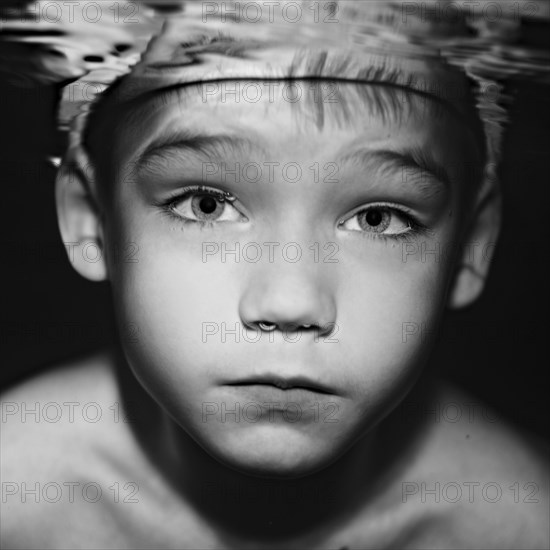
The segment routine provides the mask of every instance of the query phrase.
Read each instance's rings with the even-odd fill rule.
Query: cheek
[[[340,351],[345,353],[346,376],[350,376],[355,382],[354,391],[363,398],[356,401],[363,406],[367,402],[370,409],[388,405],[388,400],[396,400],[407,391],[420,373],[435,340],[440,319],[444,308],[446,289],[450,272],[450,265],[436,262],[423,262],[414,260],[404,263],[395,255],[388,255],[387,251],[379,256],[346,261],[345,273],[341,274],[338,299],[339,333]]]
[[[113,286],[119,324],[123,327],[130,324],[135,325],[139,338],[137,349],[148,357],[149,361],[165,374],[184,372],[192,363],[194,368],[193,377],[198,373],[207,373],[212,356],[216,356],[215,345],[204,340],[213,327],[219,327],[222,323],[235,324],[236,298],[238,292],[234,278],[228,276],[227,270],[201,261],[201,247],[190,245],[180,249],[148,239],[141,239],[139,263],[120,265]]]

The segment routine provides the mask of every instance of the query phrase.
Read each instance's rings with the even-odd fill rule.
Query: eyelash
[[[184,218],[174,212],[174,206],[183,200],[197,193],[206,194],[211,196],[221,201],[229,200],[232,203],[236,198],[230,193],[199,185],[187,187],[183,192],[178,193],[159,203],[156,203],[155,206],[160,207],[164,213],[171,219],[177,221],[185,226],[192,224],[201,228],[212,228],[216,223],[215,221],[193,220]]]
[[[385,209],[391,212],[398,212],[405,220],[409,226],[409,230],[396,234],[386,234],[369,232],[365,231],[357,232],[364,238],[388,241],[411,241],[416,237],[421,235],[432,234],[431,230],[423,224],[407,210],[397,204],[391,203],[373,203],[367,207],[359,209],[350,216],[338,222],[338,228],[347,221],[360,214],[376,208]]]
[[[373,208],[381,208],[386,209],[392,212],[397,212],[404,217],[409,226],[409,230],[401,233],[390,235],[372,233],[364,231],[359,232],[362,237],[366,238],[389,241],[409,241],[420,235],[424,234],[431,233],[428,227],[420,222],[409,212],[396,204],[390,203],[374,203],[365,208],[359,210],[347,218],[338,222],[337,226],[340,226],[348,220]],[[174,212],[174,205],[191,196],[197,193],[208,194],[219,200],[227,200],[234,201],[235,197],[231,193],[218,190],[200,185],[195,185],[185,189],[183,193],[178,193],[159,203],[154,205],[160,207],[166,215],[172,219],[177,221],[185,226],[192,224],[201,228],[211,228],[216,225],[216,221],[210,221],[192,220],[184,218]]]

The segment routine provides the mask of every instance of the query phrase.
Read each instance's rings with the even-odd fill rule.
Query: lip
[[[328,386],[315,380],[302,376],[283,377],[279,375],[266,374],[262,375],[257,375],[226,383],[226,385],[233,386],[243,386],[260,385],[273,386],[281,390],[306,390],[322,394],[334,395],[335,391]]]

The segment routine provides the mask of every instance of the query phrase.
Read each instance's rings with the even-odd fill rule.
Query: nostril
[[[104,61],[104,60],[103,56],[93,55],[87,55],[83,57],[83,59],[85,62],[96,63],[100,63]]]
[[[114,46],[116,51],[120,53],[124,52],[132,47],[131,46],[130,44],[123,43],[119,43]]]

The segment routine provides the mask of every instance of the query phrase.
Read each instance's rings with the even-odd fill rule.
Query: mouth
[[[305,390],[322,394],[334,395],[335,391],[323,384],[305,377],[283,377],[272,375],[266,375],[264,376],[256,376],[228,383],[229,386],[244,386],[259,385],[272,386],[282,390],[292,390],[296,389]]]

